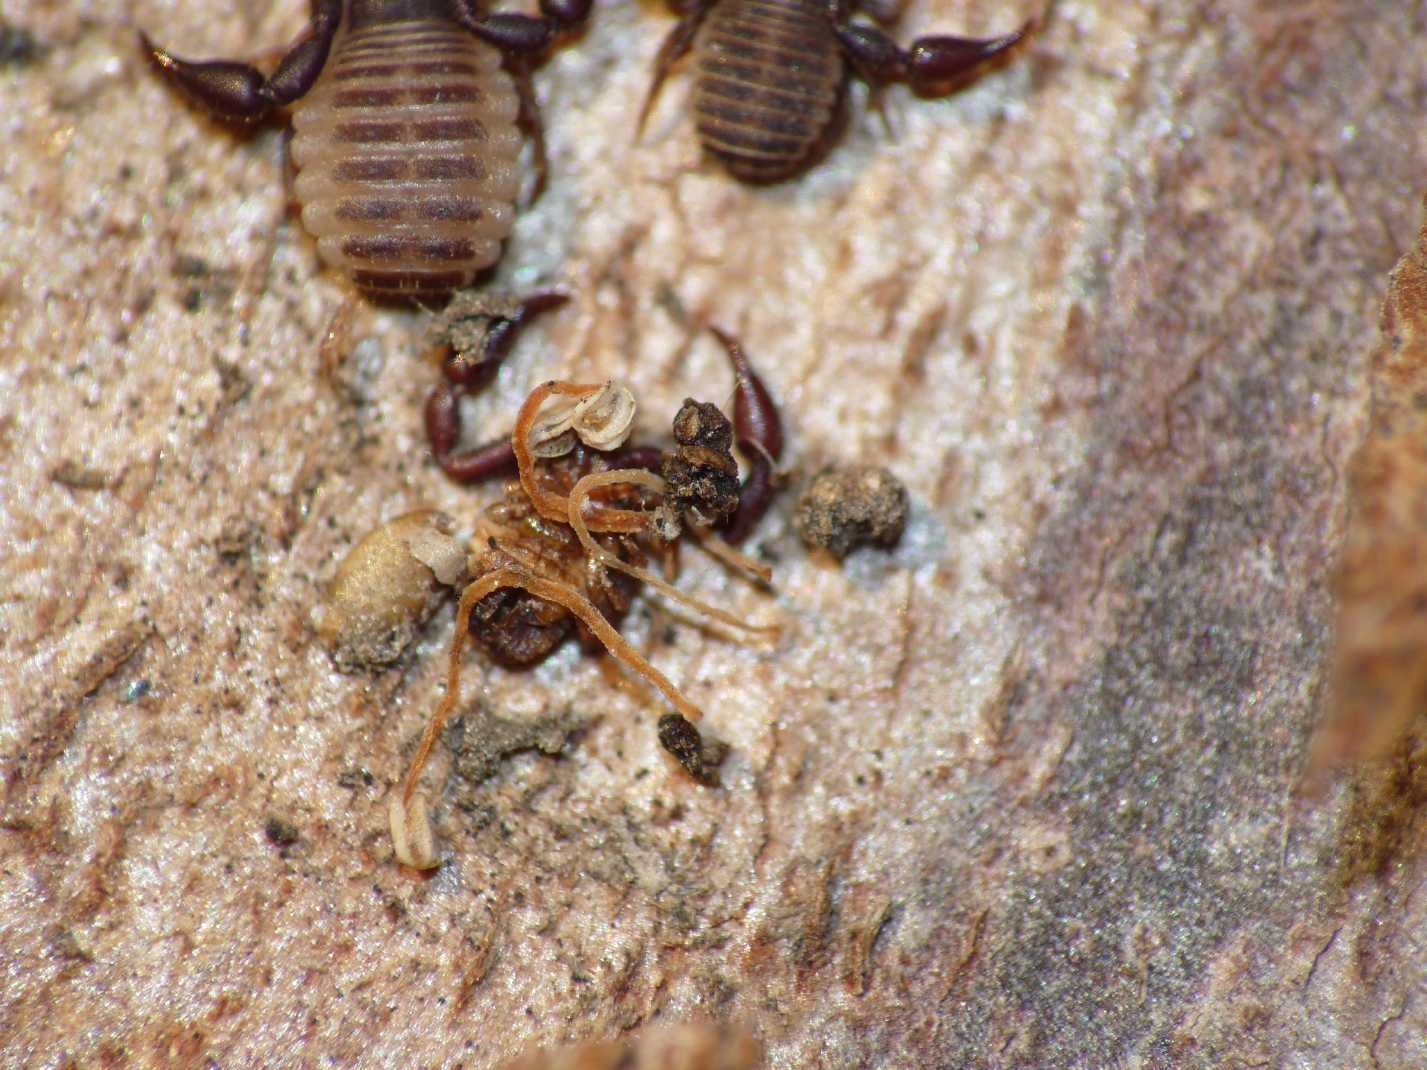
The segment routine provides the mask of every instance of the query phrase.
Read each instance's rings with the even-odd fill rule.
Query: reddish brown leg
[[[535,178],[527,206],[534,204],[544,192],[547,180],[548,158],[542,121],[529,73],[531,66],[546,56],[560,35],[580,30],[589,17],[593,0],[540,0],[540,16],[509,13],[484,14],[478,0],[455,0],[456,18],[466,30],[505,53],[507,65],[515,81],[520,103],[519,124],[533,144]]]
[[[869,26],[839,21],[836,33],[853,66],[861,76],[874,86],[900,82],[906,84],[918,95],[926,97],[947,96],[966,85],[985,65],[1005,55],[1025,38],[1035,25],[1035,20],[1029,20],[1015,32],[996,38],[980,39],[949,36],[927,36],[916,39],[909,50],[902,50],[882,31]]]
[[[534,179],[525,207],[531,207],[539,200],[546,188],[548,176],[548,155],[542,119],[528,64],[522,60],[511,60],[508,64],[517,92],[519,103],[517,123],[531,141],[533,153],[532,168],[534,172]]]
[[[654,74],[639,116],[635,137],[642,133],[662,86],[674,64],[689,51],[697,32],[712,4],[709,0],[694,0],[687,5],[681,4],[676,7],[681,16],[679,21],[665,38],[655,59]]]
[[[193,62],[176,57],[156,45],[141,30],[140,38],[145,51],[167,79],[198,104],[224,119],[250,123],[262,119],[277,107],[292,103],[312,88],[325,64],[341,18],[342,0],[313,0],[309,31],[284,56],[271,76],[265,76],[252,65],[230,61]]]
[[[509,436],[483,445],[462,450],[458,448],[462,435],[461,398],[479,391],[491,381],[521,330],[536,315],[566,303],[568,295],[558,291],[543,291],[524,299],[511,315],[495,318],[487,329],[478,357],[450,354],[443,366],[444,382],[433,390],[426,403],[424,412],[426,431],[434,459],[450,478],[463,483],[474,482],[514,470],[515,460]]]
[[[783,447],[781,420],[776,406],[761,380],[753,370],[737,340],[717,326],[710,326],[710,330],[725,348],[736,377],[733,420],[735,439],[750,468],[743,485],[738,506],[721,528],[726,541],[736,544],[746,539],[770,505],[775,489],[774,466],[781,458]]]

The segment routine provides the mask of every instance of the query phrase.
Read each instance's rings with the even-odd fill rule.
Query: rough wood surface
[[[1332,573],[1347,517],[1344,471],[1367,418],[1369,360],[1389,269],[1414,238],[1427,156],[1424,4],[1063,0],[1018,60],[946,103],[886,94],[891,137],[858,96],[847,138],[819,170],[788,186],[751,190],[699,165],[684,77],[674,77],[638,146],[632,126],[668,15],[628,3],[603,4],[588,38],[538,74],[552,149],[552,189],[519,223],[496,285],[568,284],[577,299],[528,336],[472,419],[503,431],[528,386],[555,373],[627,380],[657,430],[686,394],[723,401],[731,384],[720,351],[690,326],[705,315],[738,332],[786,414],[795,479],[835,462],[885,464],[908,483],[912,518],[899,550],[855,553],[840,570],[810,561],[792,533],[790,493],[752,542],[776,567],[771,599],[690,554],[681,583],[750,617],[778,613],[788,626],[774,650],[720,640],[646,601],[629,634],[690,691],[732,750],[721,791],[693,785],[657,749],[658,699],[570,647],[534,673],[473,670],[466,685],[485,711],[531,722],[533,745],[476,788],[453,774],[434,811],[446,861],[429,880],[391,865],[383,806],[439,693],[448,610],[399,667],[372,679],[338,675],[313,635],[309,613],[344,550],[380,521],[424,505],[467,518],[489,494],[450,486],[423,451],[419,406],[436,372],[420,355],[425,317],[353,301],[286,214],[277,130],[242,140],[177,103],[139,59],[132,28],[142,24],[185,55],[263,55],[298,32],[305,1],[0,0],[0,228],[0,1061],[7,1066],[496,1066],[528,1046],[610,1037],[649,1021],[734,1020],[760,1035],[777,1067],[1419,1067],[1427,1063],[1427,908],[1420,857],[1400,849],[1346,872],[1338,862],[1367,819],[1344,787],[1298,796],[1330,659]],[[911,2],[901,32],[998,33],[1030,13],[1026,4]]]

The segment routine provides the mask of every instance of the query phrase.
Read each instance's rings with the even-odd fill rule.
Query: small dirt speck
[[[298,829],[291,824],[277,817],[268,817],[264,827],[264,834],[268,841],[279,848],[289,847],[296,843],[300,837]]]

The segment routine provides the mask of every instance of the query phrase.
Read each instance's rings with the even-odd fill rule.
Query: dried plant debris
[[[454,521],[439,512],[423,510],[401,515],[369,533],[347,554],[338,568],[316,620],[317,629],[340,672],[357,672],[385,667],[397,660],[435,609],[467,575],[466,549],[452,536]]]
[[[474,787],[495,776],[505,758],[534,749],[548,756],[560,755],[570,738],[587,723],[587,719],[569,708],[533,719],[506,719],[483,707],[454,720],[447,734],[447,744],[454,754],[456,775],[469,787]]]
[[[569,298],[559,291],[544,291],[526,298],[476,289],[465,289],[456,292],[428,330],[428,343],[434,347],[449,347],[452,359],[466,364],[477,375],[484,371],[486,377],[495,373],[511,341],[528,321],[544,311],[564,304]]]
[[[1315,742],[1314,773],[1357,759],[1375,759],[1396,753],[1427,707],[1427,530],[1421,519],[1427,512],[1427,306],[1427,234],[1425,228],[1416,245],[1394,268],[1381,319],[1382,336],[1371,362],[1371,415],[1366,436],[1349,469],[1351,511],[1337,581],[1338,608],[1337,641],[1332,680],[1332,713]]]
[[[1427,846],[1427,734],[1415,729],[1402,739],[1393,753],[1356,769],[1348,789],[1348,804],[1339,836],[1338,852],[1335,859],[1337,879],[1346,887],[1365,877],[1385,877],[1394,861],[1419,855]]]
[[[884,468],[871,466],[829,467],[816,475],[799,498],[794,515],[794,524],[804,544],[810,548],[825,550],[840,560],[854,549],[867,545],[889,549],[897,543],[905,527],[908,508],[908,497],[904,485]]]
[[[679,517],[692,511],[707,523],[722,521],[738,508],[741,492],[737,464],[731,453],[734,435],[732,422],[714,405],[686,399],[672,423],[676,449],[665,456],[660,470],[667,487],[666,499],[655,520],[658,530],[677,534]]]
[[[568,525],[547,521],[516,484],[479,516],[472,541],[472,575],[479,575],[504,567],[524,567],[580,591],[607,622],[618,627],[631,604],[638,582],[619,571],[591,567],[580,541]],[[588,627],[563,607],[513,587],[494,590],[471,608],[469,632],[491,659],[506,667],[519,668],[539,664],[574,632],[586,647],[597,649],[600,643]],[[552,480],[571,487],[584,472],[586,457],[582,456],[545,465]],[[622,559],[644,561],[635,543],[623,536],[597,534],[601,547]]]
[[[677,451],[650,458],[648,449],[636,449],[630,455],[688,477],[679,499],[664,478],[645,466],[612,467],[604,452],[623,446],[635,413],[631,397],[612,383],[588,385],[551,381],[533,390],[520,411],[511,443],[520,477],[477,523],[469,564],[470,582],[461,595],[449,658],[446,694],[429,723],[400,793],[391,800],[392,835],[399,860],[425,869],[436,861],[423,808],[415,804],[417,786],[432,746],[460,700],[460,679],[465,638],[469,633],[500,660],[529,665],[549,654],[572,629],[598,642],[625,666],[657,688],[680,714],[673,733],[661,726],[660,739],[685,769],[704,783],[713,783],[721,750],[704,744],[695,725],[703,713],[618,633],[617,625],[632,596],[631,579],[728,626],[749,633],[776,633],[777,627],[755,625],[684,594],[643,565],[647,556],[663,557],[673,540],[688,532],[723,561],[766,583],[769,571],[718,538],[711,524],[738,505],[731,424],[715,407],[687,401],[676,419]],[[732,473],[733,501],[723,508],[727,488],[709,472]]]
[[[765,1065],[761,1045],[748,1033],[734,1028],[700,1024],[650,1027],[635,1036],[531,1052],[506,1065],[504,1070],[756,1070]]]
[[[718,769],[728,752],[727,745],[717,740],[703,736],[693,724],[679,714],[666,714],[661,717],[658,724],[658,735],[663,748],[674,756],[691,776],[703,783],[714,786],[719,784]]]
[[[1427,850],[1427,823],[1420,812],[1427,799],[1427,612],[1427,530],[1420,519],[1427,514],[1427,272],[1427,231],[1425,227],[1416,245],[1394,268],[1381,319],[1381,338],[1371,360],[1371,412],[1367,434],[1349,468],[1350,513],[1337,582],[1337,638],[1330,689],[1330,713],[1315,740],[1306,785],[1316,791],[1338,767],[1355,764],[1338,857],[1338,874],[1344,884],[1385,871],[1395,860]]]

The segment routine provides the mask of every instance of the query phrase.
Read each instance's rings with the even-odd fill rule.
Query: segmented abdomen
[[[370,293],[435,296],[468,285],[478,271],[496,262],[512,226],[519,176],[515,165],[522,139],[515,125],[519,102],[511,78],[500,67],[501,53],[452,24],[434,19],[380,23],[345,34],[337,41],[319,82],[293,113],[292,158],[299,171],[295,185],[305,227],[317,238],[321,258]]]
[[[697,72],[694,96],[697,128],[705,149],[737,177],[749,181],[776,181],[803,170],[821,150],[839,104],[845,78],[843,56],[825,8],[812,0],[718,0],[696,39]]]

